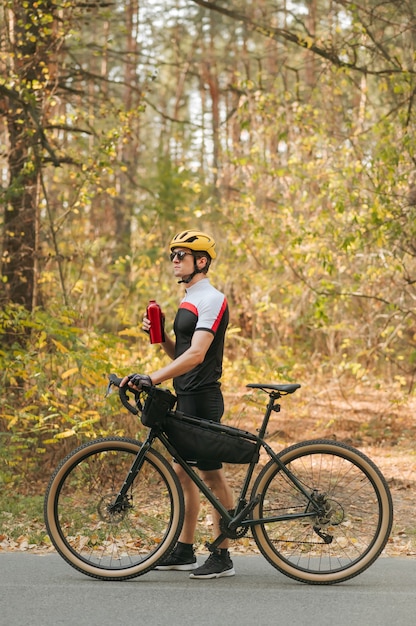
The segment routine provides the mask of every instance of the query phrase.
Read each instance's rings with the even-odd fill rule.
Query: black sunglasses
[[[173,262],[175,258],[176,257],[177,257],[179,261],[183,261],[183,260],[187,254],[188,255],[193,256],[193,254],[185,251],[183,250],[179,250],[181,251],[171,252],[170,255],[170,261]]]

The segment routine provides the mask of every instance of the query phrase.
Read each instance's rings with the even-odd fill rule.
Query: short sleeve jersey
[[[229,319],[228,305],[225,296],[211,285],[208,278],[204,278],[187,289],[177,312],[174,323],[174,330],[176,338],[175,349],[175,358],[184,353],[190,346],[195,331],[199,330],[212,333],[214,337],[203,362],[188,372],[175,378],[173,382],[176,393],[181,394],[189,394],[201,392],[213,387],[219,387],[222,373],[222,366],[225,334]]]

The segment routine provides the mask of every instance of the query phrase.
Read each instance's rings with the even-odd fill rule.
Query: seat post
[[[262,423],[258,431],[260,438],[264,438],[270,417],[272,411],[280,412],[280,405],[274,401],[278,399],[282,396],[279,391],[272,391],[268,394],[269,398],[266,408]]]

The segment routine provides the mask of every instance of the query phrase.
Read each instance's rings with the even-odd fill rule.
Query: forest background
[[[416,1],[330,0],[82,0],[3,0],[0,9],[0,187],[1,198],[0,347],[0,510],[0,547],[47,545],[38,506],[48,478],[58,460],[82,441],[109,434],[140,436],[140,425],[120,407],[116,395],[104,400],[107,374],[152,371],[165,359],[141,331],[141,319],[149,298],[156,298],[166,312],[168,333],[182,290],[173,279],[166,251],[173,233],[191,226],[209,231],[217,241],[218,256],[210,272],[213,283],[227,294],[231,312],[223,380],[227,422],[254,428],[259,417],[259,398],[245,396],[245,383],[297,381],[303,386],[274,419],[270,440],[278,446],[315,435],[337,437],[371,451],[386,474],[398,504],[392,547],[414,555],[415,529],[413,525],[416,344],[415,298],[416,294]]]

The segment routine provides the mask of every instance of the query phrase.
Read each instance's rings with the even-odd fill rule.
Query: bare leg
[[[189,544],[193,544],[196,526],[197,524],[200,505],[200,495],[197,487],[183,470],[179,464],[173,463],[174,469],[180,481],[184,493],[185,511],[184,523],[178,541]]]
[[[183,527],[178,540],[183,543],[194,544],[195,529],[197,525],[200,505],[200,496],[198,488],[178,464],[173,464],[176,473],[181,483],[184,495],[185,507],[185,515]],[[217,470],[201,471],[201,476],[204,481],[223,505],[223,506],[229,510],[233,508],[233,493],[226,479],[225,473],[223,469]],[[218,537],[220,533],[220,516],[216,510],[212,507],[213,523],[213,530],[214,538]],[[228,548],[229,540],[224,540],[219,547],[222,548]]]

